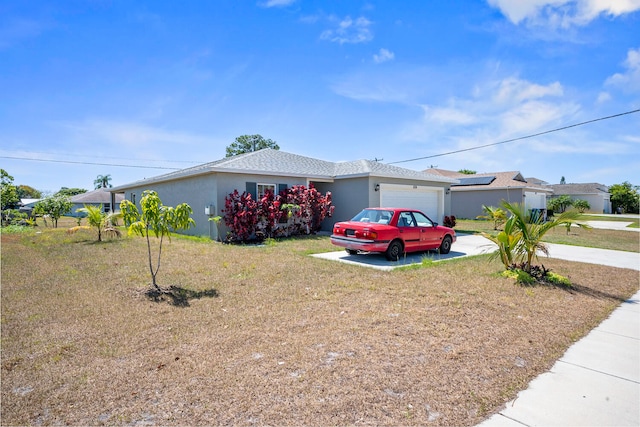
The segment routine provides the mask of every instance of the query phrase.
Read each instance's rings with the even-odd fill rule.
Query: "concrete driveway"
[[[424,258],[428,258],[434,261],[439,261],[493,252],[496,248],[496,245],[480,235],[466,234],[458,234],[456,242],[452,245],[452,249],[449,254],[441,255],[436,251],[420,252],[409,254],[397,261],[388,261],[383,254],[377,253],[364,253],[356,255],[349,255],[345,250],[316,254],[311,255],[317,258],[332,260],[360,266],[389,271],[399,267],[415,264],[420,264]]]
[[[468,256],[478,255],[492,252],[497,248],[495,244],[480,235],[466,234],[458,234],[457,240],[453,245],[450,254],[442,255],[435,251],[412,253],[395,262],[387,260],[383,254],[373,253],[366,253],[355,255],[350,255],[343,250],[311,255],[317,258],[326,259],[360,266],[389,271],[399,267],[422,263],[423,258],[428,258],[434,261],[441,261]],[[615,267],[640,270],[640,254],[637,253],[548,243],[549,257],[571,261],[605,265]],[[547,256],[539,252],[538,256],[542,260]]]

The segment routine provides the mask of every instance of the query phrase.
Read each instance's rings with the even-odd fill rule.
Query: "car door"
[[[416,225],[420,232],[420,249],[424,250],[436,248],[440,245],[440,237],[436,228],[435,224],[425,215],[420,212],[414,212],[412,213],[416,223]]]
[[[399,214],[397,226],[399,233],[404,243],[406,252],[416,251],[422,246],[420,229],[417,225],[415,219],[410,211],[403,211]]]

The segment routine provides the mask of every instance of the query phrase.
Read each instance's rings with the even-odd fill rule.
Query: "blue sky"
[[[95,176],[110,174],[114,186],[184,167],[223,158],[227,147],[240,134],[258,134],[276,141],[283,151],[333,161],[376,159],[419,171],[434,166],[450,170],[470,169],[482,172],[513,170],[551,182],[597,182],[609,185],[626,181],[640,185],[640,112],[532,138],[449,155],[442,154],[521,137],[640,108],[640,0],[312,1],[302,0],[132,1],[8,1],[0,2],[0,166],[14,176],[15,182],[53,193],[64,186],[92,189]]]

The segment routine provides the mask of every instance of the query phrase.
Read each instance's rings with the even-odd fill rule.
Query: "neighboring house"
[[[114,203],[117,205],[123,200],[123,194],[117,194],[113,199],[109,188],[102,188],[75,195],[70,198],[73,205],[69,214],[70,216],[77,217],[85,217],[87,213],[77,212],[77,209],[82,208],[86,205],[102,206],[102,211],[106,213],[110,212]]]
[[[31,217],[34,208],[38,201],[43,200],[41,199],[25,198],[20,200],[19,206],[19,211],[25,213],[30,217]]]
[[[449,189],[456,179],[416,171],[368,160],[344,162],[330,162],[267,148],[231,157],[120,186],[110,189],[112,196],[121,195],[139,206],[140,198],[144,190],[156,190],[164,204],[171,206],[186,202],[193,208],[196,227],[187,231],[193,235],[209,235],[213,240],[225,235],[227,230],[222,221],[218,228],[209,218],[223,215],[225,198],[235,190],[251,193],[254,198],[260,197],[268,190],[278,193],[295,185],[314,185],[321,193],[331,192],[334,211],[332,218],[327,218],[322,225],[323,230],[331,230],[335,222],[348,220],[364,208],[382,206],[419,208],[434,220],[441,223],[445,215],[449,215]]]
[[[503,200],[512,203],[523,204],[527,210],[532,209],[540,210],[543,215],[546,211],[546,199],[548,195],[552,194],[552,190],[544,185],[529,182],[517,171],[474,174],[464,174],[453,171],[432,168],[424,172],[431,174],[438,174],[445,177],[458,179],[459,183],[451,185],[451,214],[459,218],[474,219],[478,216],[486,214],[483,209],[483,205],[498,207]]]
[[[548,185],[549,188],[553,189],[553,197],[567,195],[574,200],[586,200],[590,206],[588,212],[597,213],[603,213],[608,214],[612,212],[609,190],[607,186],[597,183],[574,184],[556,184]]]

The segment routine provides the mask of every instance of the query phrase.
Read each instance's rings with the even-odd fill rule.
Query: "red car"
[[[456,241],[456,235],[453,229],[438,225],[421,212],[413,209],[387,208],[366,208],[349,221],[335,223],[331,237],[331,243],[340,247],[344,247],[349,254],[356,254],[360,251],[367,252],[382,252],[390,261],[397,261],[404,253],[439,249],[441,254],[449,253],[452,243]]]

